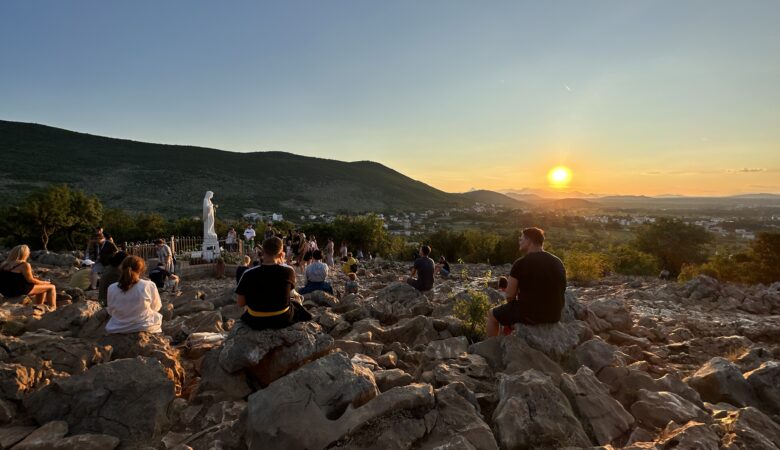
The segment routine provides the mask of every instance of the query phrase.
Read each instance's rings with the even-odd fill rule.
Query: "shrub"
[[[472,343],[484,339],[486,335],[485,319],[491,307],[487,294],[470,289],[466,293],[466,295],[456,300],[453,310],[454,315],[461,321],[466,330],[466,335]]]
[[[625,245],[622,245],[611,248],[609,258],[610,264],[615,273],[626,275],[635,275],[652,276],[658,274],[660,270],[656,259],[654,256]]]
[[[567,251],[565,257],[565,265],[568,279],[574,281],[588,282],[597,280],[603,277],[609,271],[609,263],[605,255],[595,252]]]

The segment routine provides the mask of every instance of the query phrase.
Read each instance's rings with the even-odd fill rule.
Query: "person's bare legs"
[[[52,284],[46,284],[44,285],[37,285],[33,286],[33,289],[27,294],[34,296],[36,304],[41,304],[48,303],[54,309],[56,309],[56,286]]]
[[[487,312],[486,321],[486,331],[487,337],[491,337],[498,336],[500,327],[500,324],[494,316],[492,310]]]

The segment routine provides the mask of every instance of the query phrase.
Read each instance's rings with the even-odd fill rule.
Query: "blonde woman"
[[[56,286],[48,280],[42,280],[33,276],[31,266],[27,261],[31,252],[27,245],[18,245],[11,250],[6,260],[0,264],[0,293],[5,297],[16,297],[24,295],[30,295],[35,297],[36,304],[41,304],[48,303],[51,309],[56,309]]]
[[[119,281],[110,285],[108,289],[107,310],[111,317],[105,328],[108,333],[134,333],[143,331],[153,333],[161,333],[162,316],[159,312],[161,308],[161,300],[156,286],[152,281],[141,279],[145,266],[144,260],[136,256],[129,256],[120,264],[120,276]]]

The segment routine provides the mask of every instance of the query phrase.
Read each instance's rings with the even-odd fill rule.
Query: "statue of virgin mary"
[[[203,219],[204,241],[214,241],[218,240],[215,230],[215,208],[212,202],[213,192],[211,191],[207,191],[203,201]]]

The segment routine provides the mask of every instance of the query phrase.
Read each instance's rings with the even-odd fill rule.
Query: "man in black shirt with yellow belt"
[[[263,250],[262,263],[258,266],[247,269],[242,276],[235,290],[237,297],[237,305],[247,307],[245,311],[240,320],[256,330],[283,328],[297,322],[311,320],[312,316],[301,305],[290,301],[290,295],[296,284],[295,271],[289,266],[282,264],[284,260],[283,244],[281,239],[277,237],[270,237],[263,242]]]
[[[520,250],[527,253],[514,263],[510,272],[506,294],[507,303],[491,310],[487,316],[487,333],[488,337],[498,335],[500,325],[511,326],[516,323],[530,325],[559,322],[565,301],[566,273],[561,259],[543,250],[544,231],[538,228],[528,228],[523,230],[519,243]]]

